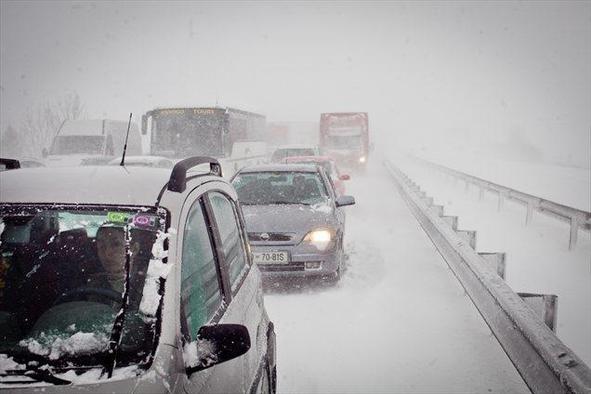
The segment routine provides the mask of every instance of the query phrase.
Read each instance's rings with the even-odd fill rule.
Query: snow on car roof
[[[316,150],[317,148],[318,147],[314,145],[298,144],[289,144],[287,145],[281,145],[276,147],[276,150],[296,149],[309,149]]]
[[[153,206],[161,189],[169,179],[171,173],[171,169],[164,169],[140,167],[98,166],[83,166],[79,167],[17,169],[0,172],[0,203],[50,203],[109,204]]]
[[[327,156],[289,156],[291,157],[286,157],[284,160],[290,163],[296,163],[301,162],[299,163],[308,162],[334,162],[334,158]]]
[[[317,167],[313,164],[263,164],[261,165],[250,166],[244,168],[239,171],[240,173],[263,172],[317,172]]]

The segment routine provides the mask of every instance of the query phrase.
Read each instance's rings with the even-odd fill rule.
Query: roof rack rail
[[[186,188],[186,184],[187,172],[192,168],[199,165],[209,163],[210,165],[210,171],[208,175],[213,175],[222,176],[222,171],[221,166],[215,158],[207,157],[200,157],[196,156],[187,158],[180,161],[174,166],[168,183],[168,190],[180,193],[184,192]]]
[[[5,166],[5,169],[8,170],[14,169],[18,169],[21,167],[20,164],[19,160],[16,159],[0,158],[0,164]]]

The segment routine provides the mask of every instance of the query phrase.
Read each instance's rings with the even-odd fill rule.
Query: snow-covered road
[[[278,390],[282,393],[412,393],[439,392],[472,393],[505,392],[510,393],[529,392],[522,380],[456,279],[399,196],[383,168],[375,161],[365,178],[355,177],[348,184],[348,193],[356,197],[357,205],[348,208],[346,245],[350,255],[349,268],[341,282],[335,287],[312,286],[286,292],[270,292],[264,297],[268,311],[275,324],[278,341]]]

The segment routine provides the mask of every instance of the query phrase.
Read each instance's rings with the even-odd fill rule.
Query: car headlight
[[[318,250],[323,251],[327,249],[334,237],[334,231],[327,229],[318,229],[309,232],[304,238],[304,242],[310,243],[315,246]]]
[[[361,156],[359,159],[360,164],[361,163],[365,163],[366,162],[366,158],[365,156]]]

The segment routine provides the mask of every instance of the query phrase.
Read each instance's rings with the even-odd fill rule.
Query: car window
[[[221,193],[216,192],[208,194],[222,241],[222,247],[226,263],[228,267],[230,280],[232,287],[232,291],[236,290],[245,272],[247,264],[247,256],[245,248],[245,243],[234,204]]]
[[[185,337],[190,341],[195,340],[198,329],[212,319],[222,303],[223,299],[214,250],[211,236],[206,221],[201,200],[197,200],[192,206],[187,219],[184,230],[181,265],[181,302],[182,314],[181,321]]]

